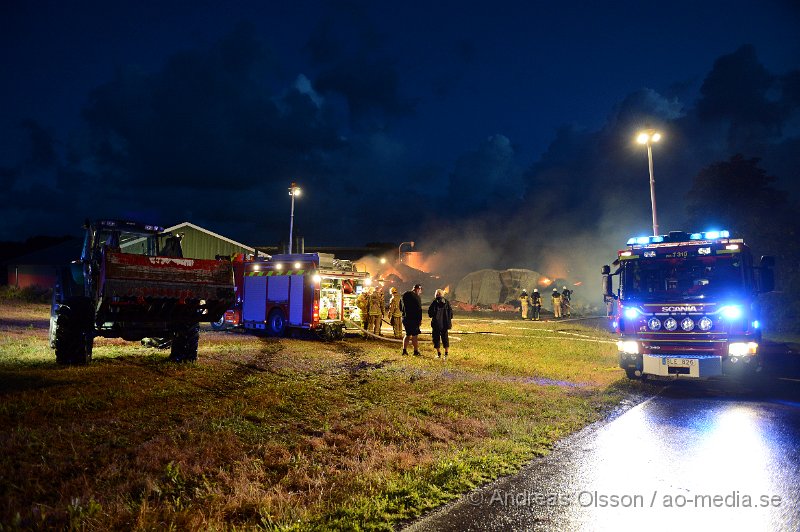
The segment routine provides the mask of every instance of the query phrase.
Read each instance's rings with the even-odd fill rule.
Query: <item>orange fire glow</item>
[[[542,276],[541,278],[540,276],[538,283],[542,286],[548,286],[554,282],[550,279],[544,276]]]

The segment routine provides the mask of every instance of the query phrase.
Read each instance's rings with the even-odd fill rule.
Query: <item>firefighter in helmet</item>
[[[554,314],[554,318],[562,318],[561,307],[561,295],[557,288],[553,288],[551,296],[553,310]]]
[[[382,289],[379,287],[375,287],[372,291],[369,297],[368,310],[368,331],[377,336],[380,336],[382,320],[384,313],[384,297]]]
[[[362,329],[367,330],[368,328],[368,313],[370,293],[370,287],[365,287],[363,291],[359,294],[356,300],[356,306],[359,308],[360,314],[361,325]]]
[[[571,296],[573,291],[567,288],[567,286],[563,286],[561,294],[562,316],[571,317]]]
[[[541,295],[538,290],[538,288],[534,288],[530,297],[532,310],[532,320],[540,321],[540,313],[542,304],[542,300]]]
[[[520,310],[521,308],[521,319],[525,320],[528,316],[528,308],[530,299],[526,291],[523,289],[519,297],[519,300],[521,305]]]
[[[398,289],[395,287],[391,287],[390,292],[391,296],[387,310],[387,314],[392,325],[394,338],[398,339],[402,339],[403,335],[402,320],[402,312],[400,308],[400,303],[401,299],[398,293]]]

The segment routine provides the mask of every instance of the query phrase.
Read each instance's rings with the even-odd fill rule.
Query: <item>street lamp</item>
[[[653,235],[656,236],[659,234],[657,216],[655,190],[655,184],[653,168],[652,143],[656,143],[660,141],[661,137],[661,133],[653,129],[648,129],[639,133],[636,140],[640,144],[646,145],[648,157],[650,182],[650,189],[652,213]]]
[[[289,245],[289,254],[292,254],[293,230],[294,209],[295,197],[301,195],[301,188],[293,181],[289,189],[289,194],[291,197],[291,207],[290,222]]]
[[[413,248],[416,242],[412,241],[408,241],[410,242],[402,242],[398,247],[398,262],[402,262],[402,260],[401,249],[403,245],[408,244]]]

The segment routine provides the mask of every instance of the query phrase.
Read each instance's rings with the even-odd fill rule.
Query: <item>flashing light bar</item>
[[[660,243],[674,241],[684,241],[687,235],[689,240],[715,240],[723,238],[730,238],[730,232],[725,229],[720,231],[711,231],[692,233],[688,235],[678,232],[678,235],[666,235],[646,236],[632,237],[627,241],[626,245],[644,245],[652,243]]]

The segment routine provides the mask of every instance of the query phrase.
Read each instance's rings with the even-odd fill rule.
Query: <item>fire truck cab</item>
[[[337,260],[331,254],[315,253],[273,255],[269,258],[256,258],[236,264],[234,268],[236,282],[237,298],[235,307],[227,311],[224,317],[224,327],[240,326],[247,330],[262,331],[273,336],[282,336],[290,329],[305,329],[320,333],[324,338],[341,339],[347,326],[362,320],[355,299],[371,282],[369,273],[357,271],[350,261]]]
[[[618,302],[613,324],[618,335],[619,363],[630,379],[651,375],[662,377],[701,379],[760,369],[759,345],[761,341],[761,327],[757,294],[774,290],[773,257],[763,257],[756,266],[749,247],[740,239],[731,239],[729,231],[712,231],[692,234],[676,231],[667,235],[631,238],[627,243],[627,249],[619,251],[619,288],[615,296]]]

